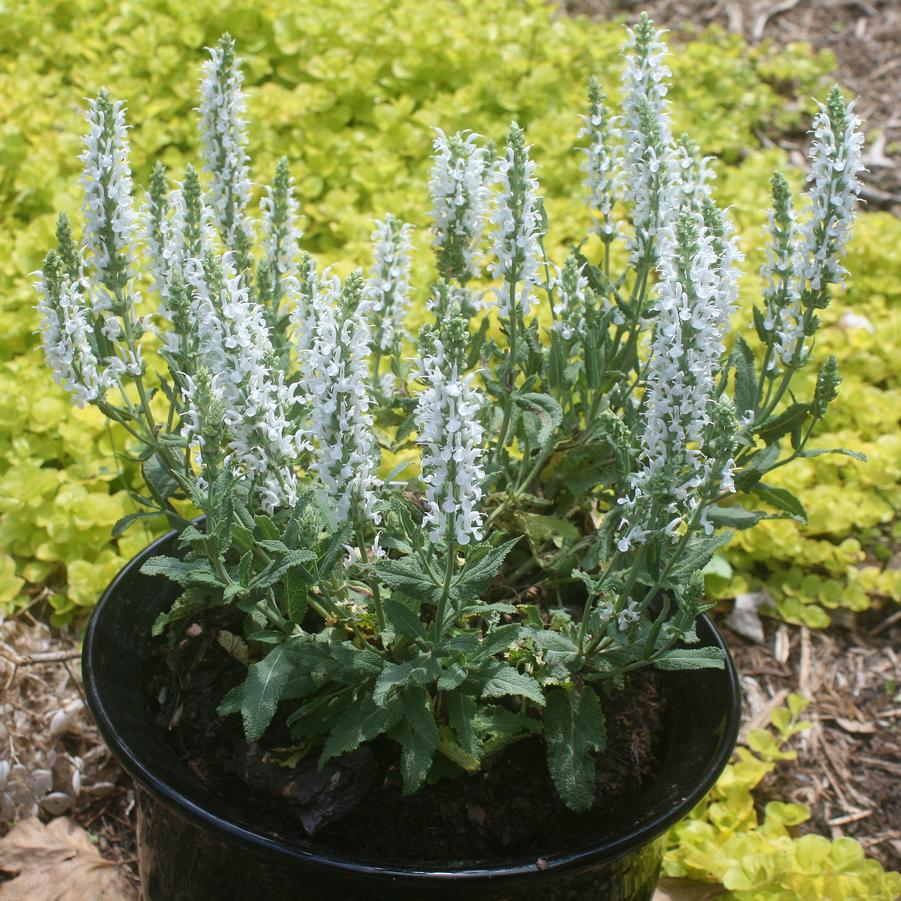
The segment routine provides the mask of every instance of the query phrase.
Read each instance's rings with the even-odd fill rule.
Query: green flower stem
[[[383,632],[386,628],[386,621],[377,578],[373,576],[370,586],[376,614],[376,619],[379,632]],[[361,557],[361,561],[364,565],[368,565],[369,559],[361,521],[359,516],[356,516],[355,530],[358,549]]]

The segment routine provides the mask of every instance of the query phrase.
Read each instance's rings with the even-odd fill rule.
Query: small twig
[[[871,809],[862,812],[836,817],[827,821],[830,826],[840,826],[845,825],[862,820],[872,815],[875,811]]]
[[[890,628],[901,619],[901,609],[899,609],[880,623],[879,625],[866,633],[866,638],[874,638]]]
[[[80,658],[82,652],[78,651],[54,652],[39,652],[32,654],[20,655],[7,647],[0,649],[0,655],[17,667],[62,662]]]

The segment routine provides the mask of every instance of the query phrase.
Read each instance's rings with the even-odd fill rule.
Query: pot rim
[[[82,666],[86,700],[102,737],[120,764],[138,785],[162,803],[203,827],[268,853],[303,864],[356,874],[401,879],[428,879],[455,880],[518,877],[537,872],[547,873],[613,859],[651,842],[689,813],[714,785],[733,753],[740,726],[740,689],[737,670],[722,635],[705,613],[698,618],[711,630],[712,644],[724,650],[730,702],[716,753],[695,780],[693,790],[677,799],[667,811],[592,846],[539,858],[535,854],[520,863],[492,864],[490,859],[460,867],[425,864],[377,864],[325,849],[318,851],[279,839],[215,813],[193,799],[188,792],[157,776],[141,758],[140,749],[130,746],[114,723],[106,704],[93,662],[97,658],[98,624],[105,610],[119,603],[119,587],[165,544],[180,533],[174,530],[156,539],[123,567],[103,593],[90,618],[83,643]]]

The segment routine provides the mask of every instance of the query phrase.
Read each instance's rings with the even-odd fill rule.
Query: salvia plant
[[[527,736],[543,735],[550,775],[567,806],[584,811],[594,802],[596,757],[605,747],[604,700],[642,666],[664,671],[724,666],[719,650],[699,645],[694,625],[705,605],[703,569],[733,533],[768,517],[805,517],[801,501],[765,478],[794,460],[827,452],[807,445],[840,384],[834,359],[821,363],[811,398],[792,393],[792,376],[811,359],[821,312],[843,275],[840,260],[850,233],[862,167],[860,121],[836,87],[815,116],[807,188],[797,210],[784,175],[773,175],[763,299],[754,309],[755,350],[744,335],[729,336],[741,258],[729,216],[713,198],[711,166],[688,136],[672,136],[664,41],[645,15],[625,42],[621,111],[615,115],[599,82],[591,80],[582,125],[574,124],[592,233],[557,263],[548,258],[539,171],[523,129],[514,123],[497,148],[476,134],[436,132],[431,181],[432,283],[412,286],[411,227],[389,213],[374,226],[372,267],[341,278],[300,249],[300,206],[286,160],[261,193],[253,186],[239,60],[225,35],[203,66],[200,109],[203,170],[188,166],[176,182],[161,164],[155,167],[141,215],[135,212],[124,105],[103,91],[89,105],[84,146],[84,235],[78,243],[64,215],[38,281],[46,360],[78,405],[93,404],[129,434],[148,485],[129,521],[162,516],[180,531],[178,557],[153,557],[143,570],[178,582],[182,594],[156,625],[177,655],[186,628],[198,621],[247,667],[245,679],[222,690],[221,716],[241,715],[248,742],[261,739],[278,711],[300,755],[317,755],[320,766],[382,735],[396,743],[406,793],[441,774],[477,772],[488,756]],[[405,313],[413,298],[434,314],[415,339],[405,331]],[[385,473],[382,456],[402,461]]]

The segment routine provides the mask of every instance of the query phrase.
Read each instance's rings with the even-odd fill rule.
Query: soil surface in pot
[[[193,661],[178,679],[168,666],[165,646],[156,648],[151,693],[158,722],[181,759],[213,793],[239,799],[257,827],[285,839],[312,840],[324,850],[397,862],[442,862],[540,855],[584,845],[588,836],[608,831],[654,770],[665,706],[658,673],[648,670],[628,674],[624,689],[601,697],[607,720],[608,746],[598,758],[596,800],[590,812],[575,815],[562,804],[548,775],[543,744],[536,738],[522,740],[488,758],[481,773],[441,779],[409,797],[402,797],[397,746],[389,739],[377,740],[316,770],[316,751],[299,760],[286,727],[277,716],[260,744],[245,742],[239,716],[218,717],[215,710],[227,690],[244,676],[244,668],[196,626],[194,635],[179,648],[179,658]]]

